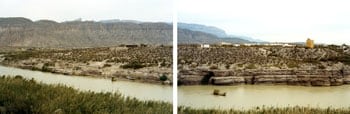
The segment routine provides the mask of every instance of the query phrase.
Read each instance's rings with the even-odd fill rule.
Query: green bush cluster
[[[48,67],[52,66],[53,66],[53,65],[49,63],[45,63],[42,67],[41,71],[46,72],[52,72],[54,71],[50,68]]]
[[[76,90],[72,88],[61,85],[49,85],[38,83],[33,80],[26,80],[22,78],[11,78],[2,76],[0,79],[0,105],[1,111],[6,111],[5,113],[27,114],[31,113],[46,114],[57,112],[71,114],[90,114],[94,113],[103,114],[108,113],[129,114],[133,113],[138,114],[144,114],[142,113],[151,114],[172,114],[172,106],[170,103],[155,101],[141,101],[134,98],[129,97],[125,97],[118,93],[105,93],[85,92],[81,92]]]
[[[350,55],[342,55],[344,56],[334,57],[323,59],[320,60],[322,61],[328,61],[337,62],[341,62],[345,64],[350,65]]]
[[[168,80],[168,77],[164,74],[158,78],[160,79],[158,80],[164,81]]]
[[[109,64],[104,64],[103,68],[107,67],[111,67],[113,65]]]
[[[129,63],[133,61],[138,61],[144,64],[149,64],[152,66],[156,66],[160,64],[163,67],[171,67],[172,59],[171,53],[172,47],[166,47],[153,46],[149,47],[139,47],[123,49],[112,49],[115,48],[123,48],[121,47],[107,47],[91,48],[69,49],[42,49],[22,51],[8,52],[5,56],[6,61],[10,62],[14,62],[20,60],[26,60],[30,58],[50,59],[51,61],[61,60],[73,62],[81,62],[86,63],[90,61],[102,61],[107,60],[108,63]]]
[[[38,51],[34,51],[28,52],[30,51],[26,51],[22,52],[16,52],[10,53],[4,56],[5,58],[5,60],[14,61],[29,59],[29,58],[34,56],[40,53],[36,52]]]
[[[248,69],[254,69],[258,68],[254,65],[256,64],[251,64],[253,63],[250,64],[244,68]]]
[[[143,64],[139,62],[134,61],[129,63],[119,66],[124,69],[139,69],[145,67],[145,65],[143,65]]]

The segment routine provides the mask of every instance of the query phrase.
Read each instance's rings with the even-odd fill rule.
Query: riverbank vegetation
[[[261,69],[259,68],[266,69],[302,69],[313,68],[317,69],[318,66],[322,65],[321,68],[324,67],[332,69],[333,65],[340,63],[350,65],[350,56],[349,51],[346,52],[341,49],[337,49],[341,47],[336,47],[337,50],[327,47],[322,48],[318,47],[313,49],[307,49],[303,47],[279,47],[261,46],[239,47],[224,47],[202,48],[187,46],[179,47],[178,58],[180,71],[182,67],[187,68],[206,67],[210,69],[214,68],[215,69]],[[214,65],[219,67],[210,67]]]
[[[71,49],[40,49],[21,51],[16,51],[5,54],[5,62],[18,61],[22,60],[26,60],[30,58],[49,59],[53,62],[58,61],[66,61],[75,62],[86,63],[90,61],[106,61],[110,63],[130,63],[137,62],[143,64],[147,64],[147,66],[157,66],[160,64],[164,64],[163,67],[171,67],[172,59],[171,53],[172,47],[149,46],[151,47],[107,47],[93,48]]]
[[[158,101],[141,101],[134,98],[122,96],[121,94],[117,93],[105,93],[85,92],[81,92],[70,87],[67,87],[63,85],[50,85],[38,83],[32,79],[32,80],[23,79],[20,75],[13,78],[1,76],[0,81],[0,113],[19,113],[23,114],[28,113],[69,113],[82,114],[89,113],[87,114],[96,113],[119,113],[130,114],[128,113],[143,114],[172,114],[172,106],[170,103]]]
[[[257,107],[253,109],[245,110],[238,110],[232,109],[228,110],[210,109],[195,109],[187,107],[180,106],[178,109],[178,113],[181,114],[349,114],[350,112],[350,107],[348,108],[330,108],[332,107],[326,108],[322,108],[302,107],[298,106],[290,107],[282,107],[278,108],[274,107]]]
[[[87,48],[65,49],[28,48],[24,48],[20,50],[10,51],[0,55],[0,64],[4,66],[9,66],[18,68],[27,69],[66,75],[89,76],[99,77],[118,78],[130,80],[135,80],[143,82],[160,84],[164,83],[159,78],[160,74],[166,74],[168,81],[171,81],[172,63],[172,58],[171,54],[172,46],[162,46],[144,45],[133,47],[127,46],[105,47]],[[0,46],[0,52],[2,50]]]

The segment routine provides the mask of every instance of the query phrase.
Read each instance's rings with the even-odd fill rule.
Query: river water
[[[326,87],[311,87],[297,86],[275,85],[237,85],[233,86],[178,86],[178,104],[181,106],[189,106],[195,108],[212,108],[229,109],[227,108],[246,109],[253,108],[257,106],[272,106],[276,107],[295,106],[302,106],[319,107],[323,108],[328,107],[350,107],[350,85]],[[170,86],[157,85],[153,84],[124,81],[117,81],[112,83],[110,79],[76,76],[71,76],[48,73],[37,71],[25,70],[16,68],[0,66],[0,75],[21,75],[26,78],[30,79],[32,78],[43,83],[50,84],[63,84],[83,91],[106,92],[119,92],[124,95],[134,97],[141,100],[152,100],[172,102],[172,87]],[[212,95],[213,89],[218,89],[223,92],[227,92],[226,96],[216,96]]]
[[[234,86],[178,86],[178,104],[181,106],[189,106],[195,108],[211,108],[226,109],[230,108],[241,109],[250,109],[258,106],[260,107],[264,105],[267,106],[281,107],[292,106],[304,106],[325,108],[330,107],[334,107],[338,108],[343,107],[350,107],[350,85],[337,86],[327,87],[310,87],[298,86],[276,85],[238,85]],[[227,92],[225,96],[216,96],[212,95],[213,89],[218,89],[222,92]]]
[[[125,81],[117,81],[113,82],[109,79],[97,78],[89,77],[62,75],[58,74],[46,73],[38,71],[34,71],[15,68],[10,67],[0,66],[0,75],[21,75],[25,78],[29,79],[33,78],[38,81],[43,83],[50,84],[62,84],[78,89],[82,91],[107,92],[118,92],[126,96],[130,96],[142,100],[150,100],[163,101],[172,102],[172,87],[170,86],[157,85],[153,84],[135,82]]]

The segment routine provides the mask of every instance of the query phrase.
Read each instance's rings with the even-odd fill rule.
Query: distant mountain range
[[[0,18],[0,46],[10,46],[33,47],[68,47],[66,48],[75,47],[93,47],[110,46],[114,46],[122,44],[139,44],[162,45],[172,45],[172,25],[164,23],[152,23],[144,22],[140,23],[128,22],[116,22],[106,21],[102,22],[86,21],[77,20],[73,21],[68,21],[60,23],[54,21],[48,20],[41,20],[33,22],[30,19],[18,17],[20,18]]]
[[[21,17],[12,17],[10,18],[0,18],[0,46],[38,47],[51,47],[70,48],[91,47],[112,46],[116,46],[122,44],[138,44],[161,45],[172,45],[172,24],[159,22],[159,23],[144,22],[132,20],[104,20],[96,22],[97,21],[83,21],[79,19],[73,21],[59,22],[48,20],[33,21],[29,19]],[[196,43],[207,43],[230,42],[234,43],[251,42],[241,37],[229,36],[231,37],[218,37],[216,34],[226,35],[225,31],[214,27],[207,27],[203,25],[193,24],[179,24],[178,35],[178,42],[181,43],[191,44]]]
[[[178,29],[178,43],[181,44],[201,44],[206,43],[211,44],[223,42],[236,43],[243,43],[250,42],[250,41],[239,38],[220,38],[212,34],[198,31],[194,31],[186,29]]]
[[[178,24],[178,28],[183,29],[185,29],[195,31],[203,32],[208,33],[214,35],[218,37],[227,37],[226,32],[223,30],[216,27],[203,25],[197,24],[180,23],[178,23]]]
[[[185,29],[193,31],[197,31],[207,33],[214,35],[219,38],[225,38],[225,40],[229,39],[230,38],[238,38],[244,40],[246,40],[250,42],[266,42],[258,39],[255,39],[250,37],[242,36],[230,35],[226,34],[226,32],[225,31],[221,29],[216,27],[203,25],[199,24],[194,24],[182,23],[178,23],[178,28],[183,29]]]
[[[114,23],[123,22],[136,23],[143,23],[141,21],[133,20],[125,20],[115,19],[112,19],[108,20],[102,20],[98,22],[105,23]]]

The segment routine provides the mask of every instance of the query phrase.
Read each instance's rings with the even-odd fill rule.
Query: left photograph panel
[[[70,113],[150,113],[168,114],[173,113],[172,98],[172,48],[173,25],[172,14],[173,1],[165,0],[73,0],[1,0],[0,5],[0,58],[0,113],[55,113],[59,114]]]

